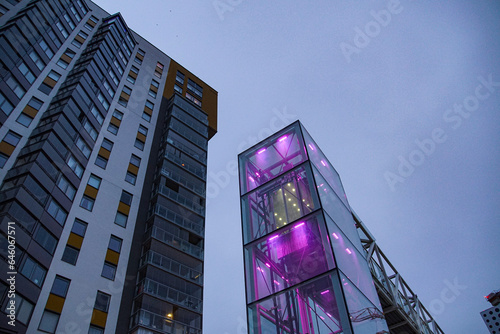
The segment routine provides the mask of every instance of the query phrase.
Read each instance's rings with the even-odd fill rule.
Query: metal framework
[[[430,334],[444,334],[443,330],[441,329],[427,309],[421,304],[417,296],[411,289],[377,244],[375,239],[353,210],[353,215],[363,247],[366,252],[366,257],[370,267],[379,298],[381,302],[386,320],[391,333],[399,334],[417,334],[421,333]]]

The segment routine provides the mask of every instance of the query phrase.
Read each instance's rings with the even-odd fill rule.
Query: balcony
[[[142,293],[146,293],[171,303],[173,303],[186,308],[193,311],[200,313],[202,312],[202,300],[178,290],[163,284],[161,284],[148,278],[146,278],[138,284],[138,294]]]
[[[201,122],[206,125],[208,125],[208,119],[206,114],[200,109],[193,104],[192,104],[179,95],[175,94],[174,95],[174,104],[181,108],[181,109],[195,118]]]
[[[177,122],[170,122],[170,128],[172,129],[187,139],[201,148],[205,150],[207,149],[207,140],[200,140],[198,137],[194,136],[184,129],[183,129],[181,125],[177,124],[175,123]]]
[[[198,235],[203,237],[204,235],[203,219],[200,219],[199,222],[196,222],[180,215],[158,204],[155,205],[154,213],[161,217],[174,223]]]
[[[167,143],[177,148],[183,152],[187,154],[196,160],[204,164],[206,164],[206,153],[201,154],[192,149],[186,145],[178,141],[176,141],[170,138],[167,138]]]
[[[188,254],[201,260],[203,260],[204,254],[203,248],[192,244],[176,236],[171,233],[160,228],[156,226],[152,226],[146,231],[146,235],[156,239],[164,243],[182,251]]]
[[[192,200],[172,190],[165,186],[161,185],[159,185],[156,193],[159,193],[176,202],[182,205],[198,214],[204,217],[205,215],[205,208],[199,204]]]
[[[175,181],[192,191],[203,197],[205,197],[205,191],[204,187],[199,186],[185,178],[166,169],[167,168],[162,168],[161,173],[165,176]]]
[[[204,126],[199,123],[194,121],[189,117],[183,114],[183,112],[174,109],[172,112],[172,115],[181,121],[185,124],[199,133],[205,137],[209,136],[208,135],[208,127]]]
[[[186,279],[190,281],[201,285],[203,281],[202,273],[187,266],[170,258],[150,250],[142,256],[140,264],[141,268],[144,265],[149,264],[157,266],[171,273]]]
[[[165,157],[176,164],[202,179],[202,180],[206,180],[206,172],[204,168],[194,167],[184,161],[180,158],[171,153],[167,152],[165,152]]]
[[[158,331],[169,334],[200,334],[202,333],[201,329],[194,328],[187,325],[145,310],[140,310],[131,316],[131,328],[138,326],[149,328],[155,331]],[[141,333],[140,330],[136,333]]]

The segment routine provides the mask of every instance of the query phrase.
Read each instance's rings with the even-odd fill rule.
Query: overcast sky
[[[500,286],[500,176],[500,3],[496,1],[402,1],[398,4],[385,1],[301,1],[189,0],[177,1],[97,0],[98,4],[111,13],[120,11],[130,27],[217,90],[219,94],[219,131],[209,144],[209,196],[206,224],[204,334],[244,334],[245,307],[238,183],[233,167],[238,153],[274,130],[300,119],[340,174],[351,206],[375,236],[379,245],[446,333],[488,333],[478,313],[490,306],[482,297]]]

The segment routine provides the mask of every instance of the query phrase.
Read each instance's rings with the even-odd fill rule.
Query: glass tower
[[[389,333],[382,309],[353,216],[337,172],[301,124],[297,121],[239,155],[240,185],[247,311],[249,334],[285,333],[318,334],[333,333]]]

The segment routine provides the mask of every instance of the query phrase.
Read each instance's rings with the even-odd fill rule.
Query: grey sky
[[[500,236],[500,155],[500,3],[496,1],[403,1],[398,5],[385,1],[289,1],[201,0],[167,1],[97,0],[98,4],[111,13],[120,11],[130,27],[219,91],[219,132],[209,143],[209,202],[207,208],[204,319],[204,333],[241,334],[245,310],[238,182],[231,166],[239,152],[273,130],[299,118],[339,172],[351,205],[374,235],[380,246],[427,308],[435,311],[435,318],[446,333],[488,333],[478,313],[490,306],[482,297],[500,286],[499,244]],[[382,17],[377,25],[371,12],[389,8],[393,11],[390,19]],[[414,169],[400,167],[401,159],[415,163]],[[465,103],[470,112],[463,108],[461,116],[453,107]],[[368,37],[355,39],[358,29],[368,32]],[[426,155],[415,141],[425,142]],[[482,80],[497,82],[488,88]],[[456,288],[446,290],[450,283]]]

